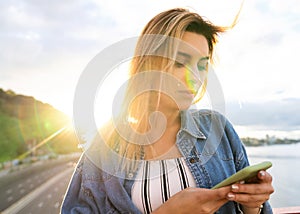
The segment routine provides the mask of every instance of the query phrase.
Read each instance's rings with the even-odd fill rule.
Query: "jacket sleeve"
[[[223,119],[225,122],[225,133],[229,141],[232,150],[235,155],[235,161],[236,171],[239,171],[244,168],[248,166],[249,166],[249,162],[246,150],[244,145],[240,138],[233,127],[233,126],[229,120],[222,115]]]
[[[82,213],[86,214],[93,213],[105,213],[105,210],[100,210],[101,203],[105,200],[105,196],[104,192],[101,192],[101,188],[99,189],[100,172],[88,159],[83,153],[80,159],[73,174],[61,207],[61,214],[73,214]],[[93,192],[93,188],[98,189],[98,193],[96,196]]]
[[[237,171],[238,171],[245,167],[249,165],[248,157],[244,146],[238,135],[235,131],[232,125],[227,118],[226,120],[225,132],[231,143],[231,147],[235,150],[237,150],[238,155],[236,161],[236,165]],[[264,204],[263,208],[261,213],[266,214],[273,214],[272,209],[269,202],[267,200]]]

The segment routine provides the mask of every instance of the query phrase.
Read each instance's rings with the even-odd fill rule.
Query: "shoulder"
[[[214,127],[216,125],[221,125],[225,126],[229,121],[223,114],[217,111],[208,109],[201,109],[199,110],[190,110],[186,113],[190,114],[193,119],[198,125],[202,125],[207,126],[208,124],[210,127],[213,123]]]
[[[196,125],[206,136],[212,133],[212,132],[216,132],[225,134],[227,137],[232,138],[238,138],[238,137],[231,122],[229,120],[225,115],[217,111],[208,109],[195,110],[193,109],[194,110],[189,110],[185,113],[191,116],[186,116],[192,118],[193,121]]]
[[[221,113],[217,111],[209,109],[192,109],[187,111],[192,115],[193,115],[193,117],[209,118],[214,117],[221,118],[225,118],[224,114]]]
[[[92,156],[85,152],[84,151],[80,159],[77,164],[74,175],[78,175],[75,177],[79,177],[82,183],[91,182],[98,181],[96,182],[102,181],[103,182],[107,180],[111,177],[111,175],[102,170],[99,163],[98,163],[94,161]]]
[[[199,110],[191,110],[189,113],[193,118],[195,122],[201,131],[206,137],[206,142],[210,142],[204,145],[210,145],[205,149],[216,151],[216,146],[220,152],[221,150],[222,156],[228,158],[229,153],[235,155],[236,165],[236,169],[240,169],[248,165],[247,155],[244,147],[242,142],[239,137],[230,121],[221,113],[219,112],[207,109],[203,109]]]
[[[75,170],[75,174],[78,174],[81,178],[82,182],[90,182],[97,181],[104,182],[108,180],[112,177],[112,174],[110,170],[108,170],[112,168],[108,163],[112,164],[112,161],[106,160],[110,157],[109,154],[109,148],[98,133],[97,133],[93,139],[93,140],[83,147],[83,151],[81,156],[78,162]]]

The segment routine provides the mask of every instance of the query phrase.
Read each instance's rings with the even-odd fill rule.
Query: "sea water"
[[[271,161],[274,165],[267,171],[270,172],[273,178],[273,184],[275,191],[271,196],[270,201],[273,208],[293,206],[300,206],[300,143],[295,143],[297,144],[281,145],[264,146],[256,147],[246,147],[247,152],[249,157],[250,164],[254,164],[263,161]]]

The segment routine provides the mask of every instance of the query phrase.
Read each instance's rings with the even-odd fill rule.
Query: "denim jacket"
[[[195,180],[197,187],[202,188],[211,188],[218,183],[236,172],[249,165],[247,155],[243,145],[231,124],[224,116],[216,112],[208,110],[199,110],[195,111],[190,110],[181,112],[181,128],[177,134],[176,143],[190,170]],[[120,171],[117,173],[111,173],[114,165],[114,160],[102,159],[100,154],[105,154],[107,148],[100,143],[101,140],[95,140],[92,146],[86,151],[82,155],[78,163],[71,180],[61,208],[61,213],[103,213],[107,214],[114,213],[140,213],[131,200],[131,189],[134,182],[136,171]],[[239,213],[237,204],[230,201],[223,205],[217,212],[226,214],[231,213]],[[272,213],[272,210],[268,202],[265,202],[262,213]]]

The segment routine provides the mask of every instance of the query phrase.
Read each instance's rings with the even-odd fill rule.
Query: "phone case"
[[[218,184],[213,187],[212,189],[216,189],[222,187],[227,186],[236,182],[246,180],[251,178],[257,175],[258,171],[263,170],[265,170],[271,167],[272,165],[273,164],[269,161],[265,161],[251,166],[246,167],[229,177],[224,180]]]

